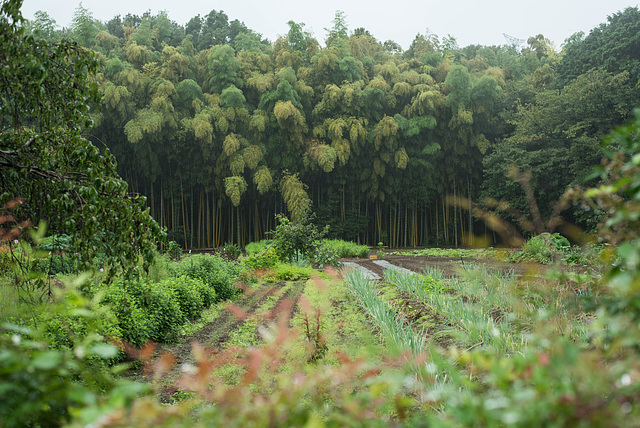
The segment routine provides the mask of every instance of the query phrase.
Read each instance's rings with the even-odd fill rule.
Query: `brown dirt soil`
[[[253,290],[247,287],[240,298],[234,302],[230,302],[227,309],[222,311],[218,317],[206,325],[193,335],[181,337],[176,343],[157,345],[146,365],[147,369],[133,369],[125,375],[131,379],[149,382],[152,381],[152,374],[149,369],[159,361],[161,355],[168,354],[173,356],[173,368],[164,378],[165,382],[169,379],[176,379],[179,375],[180,366],[185,363],[194,363],[192,348],[194,343],[198,343],[210,353],[214,353],[223,348],[233,332],[242,326],[246,319],[256,314],[256,312],[265,302],[267,298],[278,293],[285,286],[285,282],[277,282],[271,286]],[[292,302],[294,310],[304,288],[304,281],[292,285],[287,292],[283,292],[267,317],[277,318],[289,305],[285,302]],[[161,387],[161,400],[170,401],[173,390],[171,386]]]

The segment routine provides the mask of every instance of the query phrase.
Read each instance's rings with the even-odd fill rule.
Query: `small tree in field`
[[[290,262],[294,260],[298,261],[301,255],[305,259],[310,259],[315,256],[320,240],[328,233],[328,225],[321,232],[312,222],[314,215],[306,211],[298,221],[291,221],[285,215],[279,214],[276,216],[279,223],[274,232],[270,232],[274,235],[273,246],[281,260]]]

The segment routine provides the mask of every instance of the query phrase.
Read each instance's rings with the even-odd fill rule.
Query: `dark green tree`
[[[602,68],[612,73],[616,74],[624,70],[628,71],[632,82],[637,83],[640,79],[640,10],[636,7],[629,7],[608,17],[606,22],[595,28],[585,37],[579,33],[568,39],[564,47],[564,57],[558,65],[557,70],[559,77],[559,84],[564,86],[573,79],[593,68]]]
[[[3,1],[0,10],[0,180],[2,190],[0,204],[21,196],[25,201],[15,215],[36,224],[41,220],[46,221],[53,233],[65,233],[74,237],[74,245],[84,261],[90,263],[97,254],[104,254],[108,266],[131,268],[136,264],[137,256],[142,253],[146,265],[153,260],[153,250],[163,233],[144,207],[145,197],[128,194],[127,185],[115,171],[115,160],[108,152],[103,154],[81,135],[90,125],[89,108],[97,104],[101,97],[93,78],[98,69],[98,62],[94,54],[68,40],[52,44],[25,35],[20,10],[22,0]]]
[[[95,45],[95,37],[99,31],[99,24],[93,17],[91,11],[83,7],[81,2],[74,12],[70,30],[71,30],[71,37],[76,41],[86,47],[91,47]]]

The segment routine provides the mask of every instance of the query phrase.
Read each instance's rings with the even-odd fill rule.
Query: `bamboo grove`
[[[405,52],[393,41],[380,42],[364,28],[349,31],[344,14],[337,12],[323,46],[300,23],[288,22],[288,32],[271,43],[242,24],[215,10],[182,26],[172,22],[166,14],[116,17],[104,24],[93,19],[88,9],[78,8],[69,35],[96,52],[102,67],[95,80],[103,92],[101,107],[93,113],[94,126],[85,132],[87,139],[116,156],[119,172],[134,192],[145,195],[153,218],[186,248],[212,248],[231,241],[242,245],[262,238],[275,227],[275,214],[283,211],[295,219],[311,208],[318,223],[330,225],[330,235],[371,245],[410,246],[463,243],[463,237],[486,234],[486,226],[472,217],[464,201],[481,201],[484,196],[510,200],[516,206],[523,195],[504,175],[509,165],[527,159],[520,167],[534,171],[533,183],[544,210],[570,185],[576,184],[588,174],[587,160],[600,160],[599,140],[611,127],[624,122],[638,101],[637,69],[613,69],[601,63],[577,72],[574,65],[593,52],[592,35],[575,35],[558,54],[543,36],[531,37],[523,51],[508,45],[458,47],[454,38],[419,34]],[[609,18],[599,29],[638,27],[638,10],[633,8]],[[34,34],[46,34],[46,13],[29,23]]]

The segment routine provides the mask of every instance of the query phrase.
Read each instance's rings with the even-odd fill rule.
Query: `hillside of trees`
[[[337,12],[324,40],[317,40],[305,31],[304,24],[288,21],[288,33],[271,42],[220,10],[192,18],[185,26],[174,23],[166,13],[118,16],[104,23],[94,19],[90,11],[79,6],[70,27],[61,31],[44,11],[25,24],[30,33],[51,43],[67,36],[96,53],[99,65],[95,80],[104,97],[92,113],[93,125],[82,132],[95,146],[116,156],[118,172],[135,192],[146,196],[152,217],[168,231],[169,238],[188,248],[216,247],[228,241],[242,245],[262,239],[275,225],[275,213],[284,212],[297,220],[310,208],[318,225],[330,224],[330,236],[372,245],[410,246],[472,243],[473,237],[492,233],[485,224],[469,214],[470,201],[493,207],[491,201],[509,202],[498,206],[507,218],[517,219],[516,210],[530,216],[526,195],[517,179],[527,173],[542,219],[551,217],[564,190],[585,181],[602,157],[601,138],[612,128],[626,122],[640,102],[640,10],[632,7],[614,14],[588,34],[574,34],[558,52],[542,34],[530,38],[522,51],[513,46],[458,46],[454,38],[419,33],[405,52],[395,42],[378,40],[364,28],[349,29],[345,14]],[[597,215],[570,206],[562,213],[566,221],[587,229],[594,226]]]

